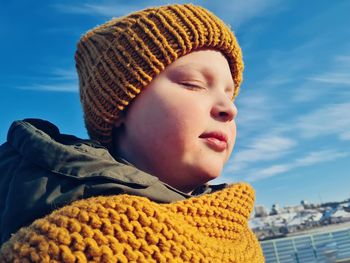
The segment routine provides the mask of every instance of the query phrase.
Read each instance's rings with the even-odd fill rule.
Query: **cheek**
[[[184,143],[185,139],[185,135],[188,131],[190,124],[186,119],[185,110],[178,107],[174,107],[173,105],[166,105],[158,104],[157,107],[150,107],[143,111],[141,115],[135,120],[135,128],[136,134],[138,133],[142,136],[141,140],[146,141],[147,147],[151,147],[157,150],[166,151],[172,148],[170,147],[181,148]],[[142,122],[138,121],[142,118]]]
[[[174,133],[179,134],[185,134],[195,130],[198,125],[204,117],[202,108],[194,103],[190,96],[173,96],[172,98],[162,101],[154,111],[157,111],[157,115],[154,122],[158,122],[163,129],[167,130],[170,134]]]
[[[159,89],[153,91],[152,96],[144,96],[143,100],[135,103],[127,123],[132,123],[133,129],[134,139],[137,139],[138,147],[142,144],[147,148],[151,148],[155,151],[159,151],[159,154],[163,154],[168,156],[180,156],[189,149],[193,148],[197,137],[203,132],[205,127],[204,123],[208,121],[204,115],[205,110],[203,103],[196,103],[197,100],[187,92],[186,93],[181,90],[172,92],[168,94],[168,90],[162,89],[162,87],[152,87]],[[169,86],[169,89],[174,87]]]
[[[173,147],[179,146],[185,144],[187,140],[191,139],[195,132],[194,129],[194,124],[190,117],[190,111],[185,109],[186,107],[181,108],[177,107],[167,107],[162,113],[156,121],[159,126],[157,132],[161,133],[166,140],[173,144]]]

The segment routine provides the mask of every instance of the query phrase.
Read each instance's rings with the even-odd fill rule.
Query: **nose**
[[[234,104],[227,96],[223,96],[223,97],[217,100],[214,104],[211,111],[211,115],[216,119],[223,122],[228,122],[233,120],[236,116],[238,112],[237,108]]]

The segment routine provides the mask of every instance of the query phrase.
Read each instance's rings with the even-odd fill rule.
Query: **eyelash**
[[[190,83],[184,82],[179,83],[187,88],[194,90],[196,89],[200,90],[198,89],[204,89],[204,88],[198,85]]]
[[[186,82],[180,82],[180,85],[182,85],[191,90],[199,90],[204,89],[204,88],[198,85]],[[227,95],[232,102],[233,99],[233,94],[231,95]]]

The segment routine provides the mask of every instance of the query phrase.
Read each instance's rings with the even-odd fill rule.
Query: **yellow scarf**
[[[249,185],[240,183],[231,186],[223,190],[170,204],[159,204],[142,197],[128,195],[106,196],[95,197],[77,201],[60,209],[20,230],[7,242],[0,249],[0,262],[140,262],[221,262],[256,263],[264,262],[262,251],[257,239],[248,226],[248,219],[253,207],[254,199],[254,191]]]

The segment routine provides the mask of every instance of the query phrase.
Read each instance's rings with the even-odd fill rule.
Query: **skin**
[[[141,92],[129,107],[126,114],[115,124],[117,132],[114,139],[116,155],[127,160],[138,168],[153,175],[157,176],[160,180],[181,191],[188,193],[197,187],[219,176],[233,149],[236,137],[236,129],[235,118],[237,110],[231,99],[234,91],[234,84],[227,60],[219,51],[211,50],[201,50],[185,55],[166,67],[164,71],[153,79],[151,83]],[[227,136],[227,143],[224,150],[215,148],[208,138],[200,138],[207,132],[219,131]]]

